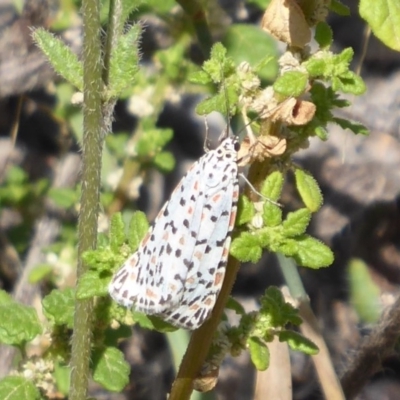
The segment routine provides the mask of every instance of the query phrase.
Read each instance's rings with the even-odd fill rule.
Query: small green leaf
[[[256,263],[260,259],[262,254],[262,250],[257,237],[253,234],[246,232],[242,232],[238,237],[234,238],[230,248],[230,254],[236,258],[240,261],[245,262],[250,261],[248,262]]]
[[[48,264],[39,264],[33,269],[29,275],[29,281],[31,284],[35,284],[41,281],[45,278],[51,275],[53,271],[53,266],[52,266]]]
[[[317,25],[315,29],[315,39],[321,48],[328,48],[331,46],[333,39],[333,34],[332,30],[329,25],[325,22],[320,21]]]
[[[275,92],[287,97],[291,96],[296,97],[300,96],[305,90],[307,85],[308,79],[308,74],[298,71],[290,71],[285,73],[277,78],[273,85]]]
[[[304,235],[299,238],[296,238],[296,242],[298,247],[297,253],[293,257],[298,265],[315,269],[327,267],[333,263],[334,257],[331,249],[324,244],[318,240],[307,235]]]
[[[129,227],[129,234],[128,238],[130,247],[131,247],[132,251],[136,251],[142,239],[143,239],[149,228],[149,225],[146,216],[143,212],[138,211],[133,214]]]
[[[73,328],[74,315],[75,307],[75,296],[74,291],[71,287],[66,289],[62,290],[55,289],[48,295],[42,300],[43,312],[47,319],[51,322],[56,325],[65,325],[69,328]]]
[[[108,91],[108,98],[116,98],[120,96],[123,91],[135,84],[138,67],[139,58],[138,53],[138,45],[140,38],[141,28],[141,24],[135,24],[124,34],[118,37],[117,44],[113,47],[110,60],[110,81]]]
[[[359,7],[360,16],[367,21],[367,22],[375,36],[382,41],[385,45],[394,50],[400,51],[400,9],[398,1],[394,0],[378,0],[370,1],[360,0]]]
[[[0,398],[6,400],[38,400],[43,399],[39,391],[31,381],[23,377],[19,376],[8,376],[0,380]]]
[[[339,15],[344,16],[350,16],[350,11],[349,7],[343,4],[338,0],[332,0],[329,7],[331,11]]]
[[[120,392],[129,383],[130,365],[125,360],[122,352],[114,347],[108,347],[102,350],[98,349],[93,352],[92,363],[93,361],[93,379],[107,390],[115,392]]]
[[[69,366],[63,365],[57,362],[56,361],[54,368],[54,377],[56,381],[58,391],[59,390],[66,398],[70,387],[70,381],[71,369]]]
[[[317,346],[311,341],[300,334],[296,332],[287,330],[282,330],[284,331],[279,332],[279,338],[280,342],[287,342],[291,349],[299,351],[309,355],[314,355],[318,354],[319,350]]]
[[[360,318],[363,322],[371,324],[377,322],[381,314],[381,309],[380,290],[376,283],[375,283],[367,266],[362,260],[352,259],[348,266],[348,280],[350,288],[350,294],[351,302]]]
[[[235,223],[236,226],[240,226],[250,222],[253,217],[255,213],[254,205],[253,204],[245,195],[241,195],[239,198],[237,211],[237,215]]]
[[[316,181],[311,174],[300,169],[295,169],[296,186],[298,191],[304,203],[308,209],[312,212],[318,211],[321,206],[323,202],[321,191]]]
[[[207,85],[213,82],[210,76],[207,72],[203,71],[195,71],[190,74],[188,79],[189,79],[190,82],[196,84]]]
[[[39,334],[42,332],[42,327],[37,315],[36,311],[33,307],[27,306],[14,302],[5,302],[0,305],[0,342],[10,345],[21,345],[34,339]]]
[[[283,223],[283,233],[285,237],[293,237],[304,233],[309,223],[311,218],[311,214],[309,210],[305,208],[296,211],[288,213],[287,217]]]
[[[262,340],[257,337],[253,336],[248,339],[247,342],[249,348],[251,360],[258,371],[264,371],[268,368],[270,361],[270,355],[269,350],[266,344]]]
[[[56,72],[65,78],[69,82],[79,90],[83,92],[83,71],[82,64],[78,59],[77,55],[73,53],[69,47],[66,44],[43,28],[38,28],[33,31],[32,36],[34,40],[49,60]]]
[[[57,188],[53,187],[49,189],[48,195],[54,202],[57,206],[64,209],[68,209],[73,207],[77,204],[79,200],[79,196],[78,192],[74,189],[66,188]]]
[[[111,219],[110,228],[110,246],[111,250],[115,253],[119,252],[121,247],[125,241],[125,229],[121,213],[118,212],[113,215]]]
[[[173,137],[173,133],[171,129],[146,129],[145,133],[141,136],[136,146],[136,150],[139,157],[142,157],[146,159],[155,157],[162,149]]]
[[[236,314],[240,315],[244,315],[246,313],[244,308],[241,303],[236,300],[231,296],[230,296],[227,302],[225,307],[228,309],[230,309],[236,312]]]
[[[264,182],[261,188],[260,193],[267,198],[273,201],[277,201],[280,198],[283,186],[284,180],[283,174],[279,171],[275,171],[269,175]]]
[[[286,238],[284,239],[278,243],[271,245],[271,251],[275,252],[276,253],[281,253],[286,256],[289,257],[296,255],[298,251],[298,248],[297,239]]]
[[[280,207],[267,201],[266,201],[263,206],[263,219],[264,225],[270,227],[274,227],[280,225],[282,221],[282,211]]]
[[[341,91],[344,93],[350,93],[355,95],[359,95],[364,94],[366,90],[366,86],[362,78],[353,72],[352,71],[348,71],[338,76],[332,77],[332,87],[334,91]]]
[[[356,121],[335,117],[332,121],[339,125],[342,129],[348,129],[357,134],[368,135],[369,133],[368,129],[362,124]]]
[[[80,278],[78,282],[76,296],[77,299],[82,300],[91,298],[95,296],[103,296],[107,295],[108,291],[108,285],[110,281],[110,274],[101,274],[97,271],[86,271]]]
[[[169,172],[173,170],[175,166],[175,159],[172,153],[167,151],[163,151],[159,153],[154,157],[153,162],[156,167],[163,172]]]

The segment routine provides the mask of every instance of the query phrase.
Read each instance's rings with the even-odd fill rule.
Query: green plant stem
[[[84,121],[84,131],[82,147],[82,181],[81,206],[78,227],[78,257],[77,278],[78,282],[82,275],[87,271],[87,267],[82,260],[82,254],[87,250],[95,248],[97,236],[97,220],[98,216],[102,148],[103,144],[101,97],[102,85],[101,75],[102,71],[100,39],[100,29],[99,4],[98,0],[83,0],[82,9],[84,32],[83,50],[84,90],[84,103],[83,107]],[[70,400],[86,400],[89,375],[89,367],[91,351],[91,340],[93,305],[93,300],[76,300],[74,320],[74,329],[72,340]]]
[[[196,33],[197,38],[205,59],[209,58],[211,50],[213,44],[213,40],[211,35],[204,10],[202,5],[200,1],[196,0],[176,0],[191,20]]]
[[[205,360],[212,342],[213,336],[219,324],[227,301],[229,297],[239,269],[240,263],[232,257],[229,257],[226,273],[221,291],[218,297],[210,319],[205,322],[200,328],[193,332],[190,342],[179,369],[177,377],[173,384],[169,400],[188,400],[193,390],[193,382],[198,375]]]

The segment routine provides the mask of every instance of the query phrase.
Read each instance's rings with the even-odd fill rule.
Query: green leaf
[[[156,167],[163,172],[169,172],[173,170],[175,166],[175,159],[172,153],[167,151],[163,151],[159,153],[154,157],[153,162]]]
[[[311,214],[309,210],[305,208],[296,211],[288,213],[287,217],[283,223],[283,233],[285,237],[294,237],[300,235],[304,233],[309,223],[311,218]]]
[[[265,371],[268,367],[270,362],[270,355],[269,350],[267,346],[260,338],[253,336],[248,339],[247,342],[249,348],[251,359],[257,370],[261,371]]]
[[[366,264],[362,260],[352,259],[348,266],[348,280],[350,288],[350,294],[351,302],[360,318],[364,322],[369,324],[377,322],[381,314],[381,308],[380,292],[379,288],[373,279]]]
[[[385,45],[394,50],[400,51],[400,3],[396,0],[376,0],[372,1],[360,0],[359,7],[360,16],[367,21],[375,36],[382,41]]]
[[[296,186],[299,193],[302,199],[307,208],[312,212],[318,211],[321,206],[323,202],[321,191],[316,181],[311,174],[300,169],[296,169],[295,172]]]
[[[315,39],[321,48],[328,48],[331,46],[333,39],[333,34],[332,30],[329,25],[325,22],[320,21],[316,26],[315,31]]]
[[[216,111],[224,115],[231,115],[235,113],[235,108],[238,101],[238,96],[234,88],[229,87],[225,87],[225,90],[221,91],[215,95],[200,102],[196,107],[196,112],[200,115],[206,115],[214,111]]]
[[[138,53],[138,45],[141,32],[141,28],[140,24],[135,24],[123,35],[119,36],[115,47],[113,47],[110,60],[110,81],[107,93],[108,98],[115,98],[119,97],[121,93],[135,84],[138,67],[139,58]]]
[[[250,261],[248,262],[256,263],[260,259],[262,254],[262,250],[257,237],[253,234],[246,232],[242,232],[239,236],[233,239],[230,249],[230,254],[240,261],[245,262]]]
[[[262,63],[266,55],[271,56],[276,56],[273,58],[269,58],[269,62],[257,71],[260,78],[267,81],[274,79],[278,71],[277,58],[278,53],[276,43],[270,36],[266,35],[264,31],[260,27],[248,24],[240,24],[236,23],[231,25],[226,32],[223,43],[227,49],[227,54],[233,59],[235,64],[238,65],[244,61],[248,62],[250,65],[254,66]]]
[[[236,300],[231,296],[230,296],[227,302],[225,307],[228,309],[230,309],[236,312],[236,314],[240,315],[244,315],[246,312],[244,308],[241,303]]]
[[[55,289],[48,295],[42,300],[43,312],[47,319],[51,322],[56,325],[65,325],[69,328],[73,328],[74,315],[75,307],[75,298],[74,289],[70,288],[65,288],[67,289],[61,290]]]
[[[53,266],[48,264],[39,264],[33,269],[29,275],[29,281],[31,284],[35,284],[41,281],[45,278],[51,275],[53,271]]]
[[[366,90],[366,86],[362,78],[353,72],[352,71],[348,71],[340,75],[332,77],[332,87],[334,91],[341,91],[345,93],[350,93],[355,95],[359,95],[364,94]]]
[[[91,298],[95,296],[103,296],[107,295],[108,291],[108,285],[110,281],[110,274],[99,274],[99,271],[88,271],[80,277],[78,282],[76,296],[77,299],[82,300]]]
[[[49,60],[56,72],[65,78],[69,82],[79,90],[83,92],[83,71],[82,64],[78,59],[77,55],[73,53],[67,45],[43,28],[38,28],[33,31],[32,35],[33,39]]]
[[[136,146],[136,150],[139,157],[148,158],[152,158],[156,156],[168,142],[172,139],[173,135],[173,131],[170,129],[146,129],[145,133],[141,136]]]
[[[225,47],[220,43],[215,43],[211,50],[211,54],[210,59],[204,62],[202,67],[204,71],[208,74],[213,82],[217,84],[224,82],[225,78],[234,73],[235,71],[235,64],[233,60],[229,57],[227,57],[227,51]]]
[[[296,332],[287,330],[282,330],[284,331],[279,332],[279,338],[280,342],[287,342],[291,349],[299,351],[309,355],[314,355],[318,354],[319,350],[317,346],[311,341],[300,334]]]
[[[300,96],[305,90],[308,82],[308,74],[298,71],[290,71],[285,73],[277,78],[273,85],[275,92],[287,97],[291,96],[296,97]]]
[[[79,200],[79,196],[78,192],[74,189],[66,188],[57,188],[53,187],[48,190],[48,195],[54,202],[57,206],[64,209],[68,209],[73,207],[77,204]]]
[[[39,391],[31,381],[23,377],[17,376],[8,376],[0,380],[0,398],[6,400],[38,400],[43,399]]]
[[[283,186],[284,180],[283,174],[278,171],[274,171],[267,177],[262,186],[260,192],[262,195],[271,200],[276,202],[280,198]]]
[[[111,250],[115,253],[119,252],[121,247],[125,241],[125,229],[121,213],[118,212],[113,215],[111,219],[110,228],[110,246]]]
[[[293,257],[298,265],[316,269],[324,267],[327,267],[333,263],[334,257],[331,249],[324,244],[318,240],[307,235],[304,235],[299,238],[296,238],[297,247],[298,247],[297,253]]]
[[[9,345],[21,345],[34,339],[39,334],[42,332],[42,327],[37,315],[36,311],[33,307],[27,306],[14,302],[5,302],[0,305],[0,342]]]
[[[107,390],[115,392],[120,392],[129,383],[130,365],[125,361],[123,353],[119,350],[113,347],[108,347],[102,350],[96,349],[93,353],[92,361],[93,363],[93,379]]]
[[[240,226],[250,222],[255,214],[255,211],[253,203],[244,195],[241,195],[239,198],[237,211],[237,215],[235,223],[236,226]]]
[[[57,362],[56,361],[54,368],[54,376],[57,386],[57,388],[66,398],[70,387],[70,381],[71,369],[69,366],[63,365]]]
[[[286,238],[277,243],[271,244],[270,249],[272,251],[276,253],[281,253],[286,256],[289,257],[296,255],[298,251],[298,248],[297,239]]]
[[[207,85],[213,82],[210,76],[207,72],[203,71],[196,71],[194,72],[193,72],[189,75],[188,80],[192,83],[196,84]]]
[[[356,121],[335,117],[332,121],[339,125],[342,129],[348,129],[352,131],[357,134],[368,135],[369,133],[368,129],[362,124]]]
[[[129,229],[129,234],[128,238],[130,247],[132,251],[136,251],[138,248],[140,243],[149,229],[149,224],[147,220],[146,215],[142,212],[138,211],[133,214],[130,222]]]
[[[270,227],[274,227],[280,225],[282,221],[282,211],[280,207],[267,201],[266,201],[263,206],[263,219],[264,225]]]
[[[343,4],[338,0],[332,0],[330,4],[330,10],[335,13],[342,16],[348,16],[351,14],[350,11],[349,7]]]

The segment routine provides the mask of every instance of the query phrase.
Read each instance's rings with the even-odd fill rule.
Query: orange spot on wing
[[[209,297],[205,300],[204,304],[208,306],[211,306],[213,303],[213,299],[210,297]]]
[[[185,246],[185,238],[186,237],[182,236],[179,241],[179,244],[183,246],[184,244]]]
[[[218,286],[221,284],[224,277],[224,273],[223,273],[220,272],[215,275],[214,283],[217,287]]]
[[[164,241],[168,241],[168,239],[169,235],[167,231],[165,232],[164,233],[162,238]]]
[[[197,181],[195,181],[194,188],[195,191],[197,191],[199,186],[199,182]]]
[[[229,250],[226,246],[223,250],[222,258],[227,258],[229,254]]]
[[[234,226],[236,217],[236,212],[231,212],[229,223],[229,229],[232,230]]]
[[[220,194],[217,194],[212,197],[212,201],[216,203],[220,200],[221,196]]]
[[[194,257],[195,257],[200,261],[202,259],[203,253],[198,251],[194,253]]]
[[[151,236],[149,232],[148,231],[143,239],[141,244],[143,245],[141,246],[145,246],[149,240],[150,236]]]
[[[146,289],[146,295],[148,298],[157,299],[157,295],[150,289]]]
[[[195,311],[199,309],[201,307],[197,304],[194,304],[190,306],[190,310],[193,311]]]

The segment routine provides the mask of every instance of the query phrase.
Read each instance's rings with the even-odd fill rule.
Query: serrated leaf
[[[136,80],[136,76],[139,69],[138,66],[139,59],[138,52],[138,46],[141,30],[140,24],[137,24],[130,27],[128,31],[124,34],[119,36],[116,45],[113,47],[110,60],[110,82],[107,92],[108,98],[117,98],[126,89],[133,86]]]
[[[110,279],[110,274],[101,274],[97,271],[86,271],[80,278],[78,282],[76,294],[76,298],[80,300],[88,299],[97,296],[103,296],[107,295],[108,291],[108,286]]]
[[[296,332],[287,330],[282,330],[284,331],[279,332],[279,338],[280,342],[287,342],[291,349],[299,351],[309,355],[314,355],[318,354],[319,350],[317,346],[311,341],[300,334]]]
[[[331,46],[333,39],[333,34],[332,30],[329,25],[325,22],[320,21],[316,26],[315,31],[315,39],[321,48],[328,48]]]
[[[366,90],[366,86],[362,78],[353,72],[352,71],[348,71],[340,75],[332,78],[332,87],[334,91],[341,91],[344,93],[350,93],[355,95],[359,95],[364,94]]]
[[[159,169],[164,172],[168,172],[172,171],[175,166],[175,159],[172,153],[167,151],[163,151],[155,155],[153,161],[154,165]]]
[[[128,238],[130,246],[133,252],[137,250],[142,239],[143,239],[149,228],[149,224],[147,220],[146,215],[142,212],[138,211],[133,214],[130,222],[129,229],[129,234]]]
[[[309,222],[311,218],[311,212],[307,209],[303,208],[296,211],[288,213],[286,218],[282,225],[283,227],[283,232],[284,236],[288,237],[292,237],[303,234],[308,226]]]
[[[266,201],[263,206],[263,221],[265,226],[270,227],[274,227],[280,225],[282,221],[282,211],[279,206],[278,206],[267,201]]]
[[[262,185],[260,193],[267,198],[273,201],[277,201],[280,198],[283,186],[284,180],[283,174],[278,171],[274,171],[268,176]]]
[[[123,353],[119,350],[113,347],[108,347],[101,350],[98,349],[94,351],[92,360],[93,364],[93,379],[107,390],[115,392],[120,392],[129,383],[130,365],[125,361]]]
[[[205,85],[212,83],[212,80],[209,74],[204,71],[195,71],[189,75],[188,79],[191,83]]]
[[[368,135],[369,133],[368,129],[362,124],[356,121],[335,117],[332,121],[339,125],[342,129],[348,129],[357,134]]]
[[[14,302],[5,302],[0,305],[0,342],[5,344],[14,345],[21,345],[34,339],[39,334],[42,332],[42,327],[37,315],[36,311],[33,307],[27,306]]]
[[[69,328],[73,328],[74,315],[75,309],[75,294],[73,288],[66,288],[68,289],[61,290],[55,289],[48,295],[42,300],[43,312],[47,319],[51,322],[56,325],[65,325]]]
[[[115,253],[119,252],[121,247],[125,241],[125,229],[124,224],[121,213],[118,212],[113,215],[111,219],[110,228],[110,246],[111,250]]]
[[[262,340],[257,337],[252,336],[247,341],[251,358],[251,359],[257,370],[264,371],[268,368],[270,360],[270,355],[269,350],[266,344]]]
[[[305,91],[308,81],[308,76],[306,73],[298,71],[290,71],[285,73],[277,78],[273,85],[275,92],[287,97],[297,97],[301,95]]]
[[[360,16],[367,21],[375,36],[382,41],[385,45],[394,50],[400,51],[400,6],[398,0],[377,0],[371,1],[361,0],[359,6]]]
[[[256,236],[250,233],[246,232],[242,232],[239,237],[234,238],[231,245],[230,250],[230,254],[239,260],[239,261],[256,263],[260,259],[262,254],[262,250],[258,240]]]
[[[237,215],[235,223],[236,226],[240,226],[249,222],[250,222],[253,217],[255,213],[254,205],[253,204],[245,195],[241,195],[238,202],[237,209]]]
[[[298,191],[304,203],[308,209],[312,212],[318,211],[321,206],[323,202],[321,191],[315,179],[309,173],[299,169],[295,169],[296,186]]]
[[[54,188],[54,187],[49,189],[48,195],[51,200],[59,207],[64,209],[68,209],[73,207],[77,204],[79,199],[79,195],[77,191],[73,189],[67,188]]]
[[[34,40],[49,60],[56,72],[62,76],[79,90],[83,92],[83,71],[82,64],[78,59],[77,55],[73,53],[69,47],[66,44],[43,28],[38,28],[33,31],[32,36]]]
[[[0,380],[0,398],[6,400],[38,400],[42,398],[39,391],[31,381],[23,377],[19,376],[8,376]]]
[[[331,249],[324,244],[318,240],[307,235],[303,235],[301,238],[296,238],[297,248],[297,253],[293,255],[293,259],[294,258],[298,265],[302,266],[316,269],[324,267],[327,267],[333,263],[334,257]]]
[[[271,247],[271,251],[278,253],[280,253],[288,257],[294,256],[298,251],[298,247],[296,239],[286,238],[284,239],[278,243],[274,243]]]

